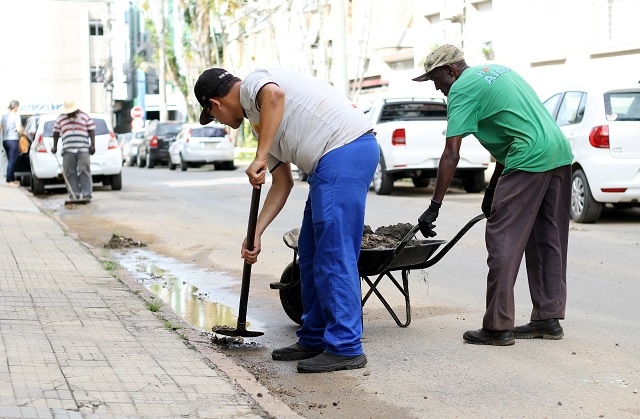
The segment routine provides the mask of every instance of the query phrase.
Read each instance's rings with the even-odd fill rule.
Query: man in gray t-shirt
[[[0,127],[3,137],[3,145],[8,161],[6,176],[6,183],[14,186],[16,183],[14,175],[16,162],[19,156],[19,140],[20,136],[23,132],[23,129],[20,116],[18,112],[19,106],[19,102],[16,100],[12,100],[8,108],[9,112],[3,115],[0,123]]]
[[[258,142],[255,158],[246,171],[250,184],[257,188],[264,184],[267,170],[271,173],[272,183],[257,221],[254,250],[248,250],[243,242],[242,256],[249,265],[255,263],[261,250],[261,235],[283,207],[294,184],[290,164],[295,164],[308,174],[309,192],[300,230],[298,248],[303,314],[303,325],[297,333],[298,341],[293,345],[275,349],[272,353],[273,360],[299,360],[298,371],[307,373],[324,372],[363,367],[367,361],[361,345],[362,321],[360,280],[357,264],[363,232],[366,197],[379,159],[379,150],[370,121],[334,88],[321,80],[285,69],[260,69],[252,72],[242,81],[224,69],[214,68],[205,71],[195,84],[194,93],[203,108],[199,123],[206,124],[214,119],[237,129],[246,117]]]

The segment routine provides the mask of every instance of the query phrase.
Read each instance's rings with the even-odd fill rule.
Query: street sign
[[[142,118],[138,117],[134,118],[133,118],[131,123],[132,129],[139,129],[144,127],[145,123],[145,122]]]
[[[140,106],[134,106],[130,111],[132,119],[141,118],[143,117],[145,112],[144,110],[145,109]]]

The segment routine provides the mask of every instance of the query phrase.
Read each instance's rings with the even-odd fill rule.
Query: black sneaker
[[[313,373],[330,372],[334,371],[356,369],[364,367],[367,363],[367,357],[363,354],[355,356],[344,356],[332,354],[325,351],[321,354],[313,358],[301,361],[297,364],[297,371],[301,373]]]
[[[477,344],[499,346],[507,346],[515,344],[514,333],[508,330],[499,331],[495,331],[482,328],[474,331],[468,331],[463,334],[464,341],[471,344]]]
[[[315,350],[309,349],[303,346],[296,342],[295,344],[285,347],[280,348],[273,350],[272,355],[272,359],[281,361],[302,360],[314,357],[319,355],[324,352],[320,350]]]
[[[564,336],[563,328],[561,326],[558,319],[547,319],[543,320],[533,320],[525,325],[514,327],[514,337],[517,339],[528,339],[537,338],[559,340]]]

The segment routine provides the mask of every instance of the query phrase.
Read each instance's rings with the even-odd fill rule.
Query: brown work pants
[[[526,264],[530,294],[533,306],[530,320],[541,320],[551,318],[564,319],[566,302],[566,272],[571,190],[571,167],[567,165],[545,172],[537,173],[521,171],[514,171],[500,177],[496,187],[492,209],[494,214],[487,220],[485,237],[488,254],[488,265],[489,269],[487,281],[486,310],[483,321],[483,327],[492,330],[513,330],[515,318],[514,288],[523,253],[526,257]]]

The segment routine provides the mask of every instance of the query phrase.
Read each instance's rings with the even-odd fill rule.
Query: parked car
[[[169,144],[174,141],[183,123],[175,121],[161,122],[157,120],[151,120],[146,127],[143,138],[139,145],[136,160],[138,166],[143,167],[152,168],[159,164],[169,164]]]
[[[553,94],[543,103],[547,108],[571,144],[574,157],[572,172],[571,218],[578,223],[592,223],[597,221],[605,204],[612,204],[614,208],[623,209],[638,205],[640,196],[640,85],[635,87],[611,90],[581,89],[571,89]]]
[[[379,195],[389,195],[392,191],[396,180],[410,177],[415,187],[426,187],[437,174],[439,162],[444,149],[447,123],[447,105],[442,98],[388,98],[374,100],[364,112],[373,124],[380,151],[380,160],[373,179],[372,188]],[[463,139],[459,162],[454,176],[461,181],[466,192],[481,192],[485,186],[485,171],[489,166],[491,157],[489,153],[472,134]]]
[[[42,114],[29,151],[29,158],[31,166],[31,189],[34,194],[44,194],[46,185],[65,185],[62,173],[62,148],[60,142],[58,145],[57,158],[50,152],[53,145],[53,126],[59,114]],[[115,135],[109,123],[103,114],[94,114],[90,114],[96,126],[95,133],[95,154],[91,156],[91,171],[94,184],[100,182],[104,185],[110,185],[112,190],[120,190],[122,186],[122,154]]]
[[[179,166],[182,171],[186,171],[188,167],[199,167],[206,164],[213,164],[215,170],[231,170],[235,169],[234,160],[234,145],[232,140],[229,136],[227,128],[223,125],[218,123],[213,123],[203,126],[198,123],[184,124],[177,135],[175,140],[169,147],[170,162],[169,163],[169,169],[172,170]]]
[[[144,137],[145,129],[136,129],[129,133],[125,134],[126,135],[121,142],[121,146],[123,154],[123,165],[130,166],[134,166],[136,163],[139,145]]]

